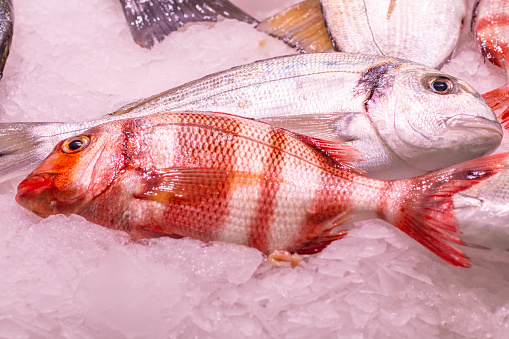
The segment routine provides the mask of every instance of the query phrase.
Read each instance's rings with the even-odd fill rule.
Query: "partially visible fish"
[[[495,65],[501,67],[507,74],[509,71],[509,7],[509,1],[505,0],[477,0],[473,14],[472,26],[479,46],[484,57]],[[501,121],[505,124],[509,122],[509,82],[503,86],[486,93],[483,96],[487,102],[494,110],[499,112]]]
[[[207,76],[146,99],[128,105],[113,114],[98,120],[75,123],[12,123],[0,124],[0,181],[28,173],[47,155],[60,140],[82,132],[91,127],[108,121],[176,110],[215,110],[262,120],[298,133],[327,140],[346,142],[361,152],[365,159],[358,165],[377,178],[397,178],[413,176],[488,154],[498,147],[502,138],[502,128],[494,113],[477,91],[463,81],[433,69],[399,59],[370,55],[360,55],[340,53],[317,53],[313,54],[289,56],[264,60]]]
[[[59,142],[53,151],[18,187],[17,203],[43,217],[55,214],[79,214],[91,222],[110,228],[126,231],[135,239],[160,236],[189,237],[205,241],[223,241],[257,248],[272,259],[293,261],[291,253],[309,254],[318,252],[347,233],[333,229],[350,218],[362,219],[381,218],[391,223],[452,265],[467,267],[469,263],[464,253],[451,244],[463,244],[456,235],[455,219],[452,210],[451,195],[464,190],[500,171],[498,163],[509,159],[509,153],[478,159],[421,177],[394,181],[381,181],[363,176],[354,168],[341,162],[354,160],[358,153],[345,144],[328,142],[292,133],[265,123],[228,114],[205,112],[170,112],[106,123]]]
[[[326,52],[330,52],[334,51],[334,47],[330,38],[323,18],[320,0],[305,0],[263,21],[256,25],[256,29],[283,40],[285,43],[303,53]]]
[[[220,0],[120,0],[121,4],[133,38],[136,43],[142,47],[150,49],[154,44],[154,39],[160,42],[170,33],[190,22],[217,21],[219,17],[230,18],[249,23],[258,22],[253,18],[228,1]]]
[[[3,72],[7,58],[9,53],[12,40],[13,32],[13,27],[14,19],[13,8],[11,0],[0,0],[0,58],[1,56],[0,65],[0,78],[4,77],[3,76]]]
[[[465,20],[467,6],[465,0],[436,1],[431,0],[306,0],[275,16],[262,21],[256,28],[276,37],[305,52],[330,51],[332,47],[337,51],[353,53],[368,53],[402,58],[423,64],[433,68],[440,68],[453,52]],[[332,44],[326,42],[327,32]],[[319,14],[320,8],[323,16]]]
[[[455,217],[457,218],[458,228],[462,233],[461,238],[467,245],[481,248],[509,250],[509,162],[503,163],[504,169],[493,176],[463,191],[453,194],[454,210]]]

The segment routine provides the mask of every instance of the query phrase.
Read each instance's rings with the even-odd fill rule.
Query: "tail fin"
[[[320,0],[306,0],[289,8],[278,14],[263,21],[256,26],[257,30],[278,38],[284,41],[285,43],[298,50],[305,53],[322,52],[332,52],[334,49],[325,26],[320,4]]]
[[[482,94],[483,97],[491,108],[495,111],[500,113],[498,117],[500,121],[505,127],[507,129],[509,129],[509,83],[507,83],[501,87],[486,93]]]
[[[503,153],[473,160],[419,177],[394,181],[388,194],[396,196],[395,200],[385,202],[384,206],[379,209],[382,217],[390,222],[452,265],[466,267],[470,265],[467,256],[461,251],[450,243],[463,245],[462,241],[453,233],[459,233],[454,212],[453,194],[466,189],[479,182],[504,169],[503,163],[509,162],[509,153]]]
[[[216,21],[220,15],[226,18],[235,19],[249,23],[255,23],[257,20],[244,12],[233,4],[226,0],[184,0],[180,1],[156,0],[151,1],[141,0],[120,0],[122,5],[125,16],[131,31],[132,36],[135,42],[142,47],[150,49],[154,44],[154,38],[160,42],[169,34],[189,22]]]
[[[66,137],[54,132],[59,129],[56,127],[64,124],[57,123],[0,123],[0,182],[26,175],[41,161],[49,154],[55,145],[60,139]]]

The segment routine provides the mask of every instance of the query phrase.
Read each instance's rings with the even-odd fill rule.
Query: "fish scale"
[[[252,247],[272,256],[283,251],[298,253],[317,253],[331,242],[344,236],[345,232],[332,231],[348,218],[366,219],[379,217],[392,223],[451,264],[468,267],[468,261],[463,253],[449,243],[462,244],[457,236],[451,196],[496,173],[502,168],[498,163],[509,156],[505,154],[476,160],[421,177],[391,181],[382,181],[365,177],[354,168],[344,164],[359,155],[346,144],[309,138],[268,124],[234,115],[214,112],[167,112],[143,117],[114,121],[96,126],[79,135],[60,142],[49,156],[18,187],[17,202],[41,216],[56,214],[78,214],[99,225],[128,232],[134,239],[163,236],[190,237],[204,241],[224,241]],[[159,148],[167,139],[163,131],[174,137],[169,148]]]
[[[178,110],[199,110],[218,111],[258,119],[300,134],[330,141],[344,141],[362,153],[364,160],[357,165],[376,178],[393,179],[421,174],[490,153],[499,145],[502,137],[502,128],[493,111],[472,87],[459,79],[421,65],[389,57],[340,53],[317,53],[306,55],[296,55],[263,60],[213,74],[128,105],[100,119],[76,123],[12,123],[0,124],[0,181],[26,173],[47,156],[59,141],[106,122]],[[446,92],[439,93],[431,86],[437,82],[447,86]]]

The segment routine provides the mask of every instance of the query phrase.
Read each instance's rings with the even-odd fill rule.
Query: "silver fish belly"
[[[262,120],[292,131],[321,139],[347,142],[363,153],[365,160],[358,165],[369,172],[370,176],[388,179],[412,176],[441,168],[490,153],[500,144],[502,129],[491,109],[471,86],[460,80],[424,66],[390,57],[341,53],[320,53],[316,54],[281,57],[260,61],[210,75],[129,105],[101,119],[79,123],[23,124],[5,124],[0,127],[0,177],[4,180],[23,174],[44,158],[60,140],[79,133],[91,127],[108,121],[178,110],[214,110]]]

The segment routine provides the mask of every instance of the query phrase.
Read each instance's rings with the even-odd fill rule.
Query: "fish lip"
[[[39,201],[43,201],[47,202],[53,200],[45,191],[53,186],[54,177],[58,174],[52,173],[39,173],[27,177],[18,185],[17,192],[15,199],[22,206],[30,210],[34,213],[42,217],[47,217],[53,213],[44,210],[47,208],[40,208]]]
[[[478,134],[483,134],[487,131],[492,132],[496,132],[502,139],[503,135],[503,129],[501,124],[497,120],[493,120],[483,117],[469,115],[463,114],[465,115],[456,115],[445,119],[444,123],[447,128],[452,129],[460,129],[464,130],[467,129],[471,132]],[[484,133],[480,132],[484,130]]]
[[[28,191],[39,190],[39,189],[47,187],[51,185],[51,180],[55,177],[55,173],[39,173],[26,177],[18,186],[18,191],[24,191],[22,192]]]

